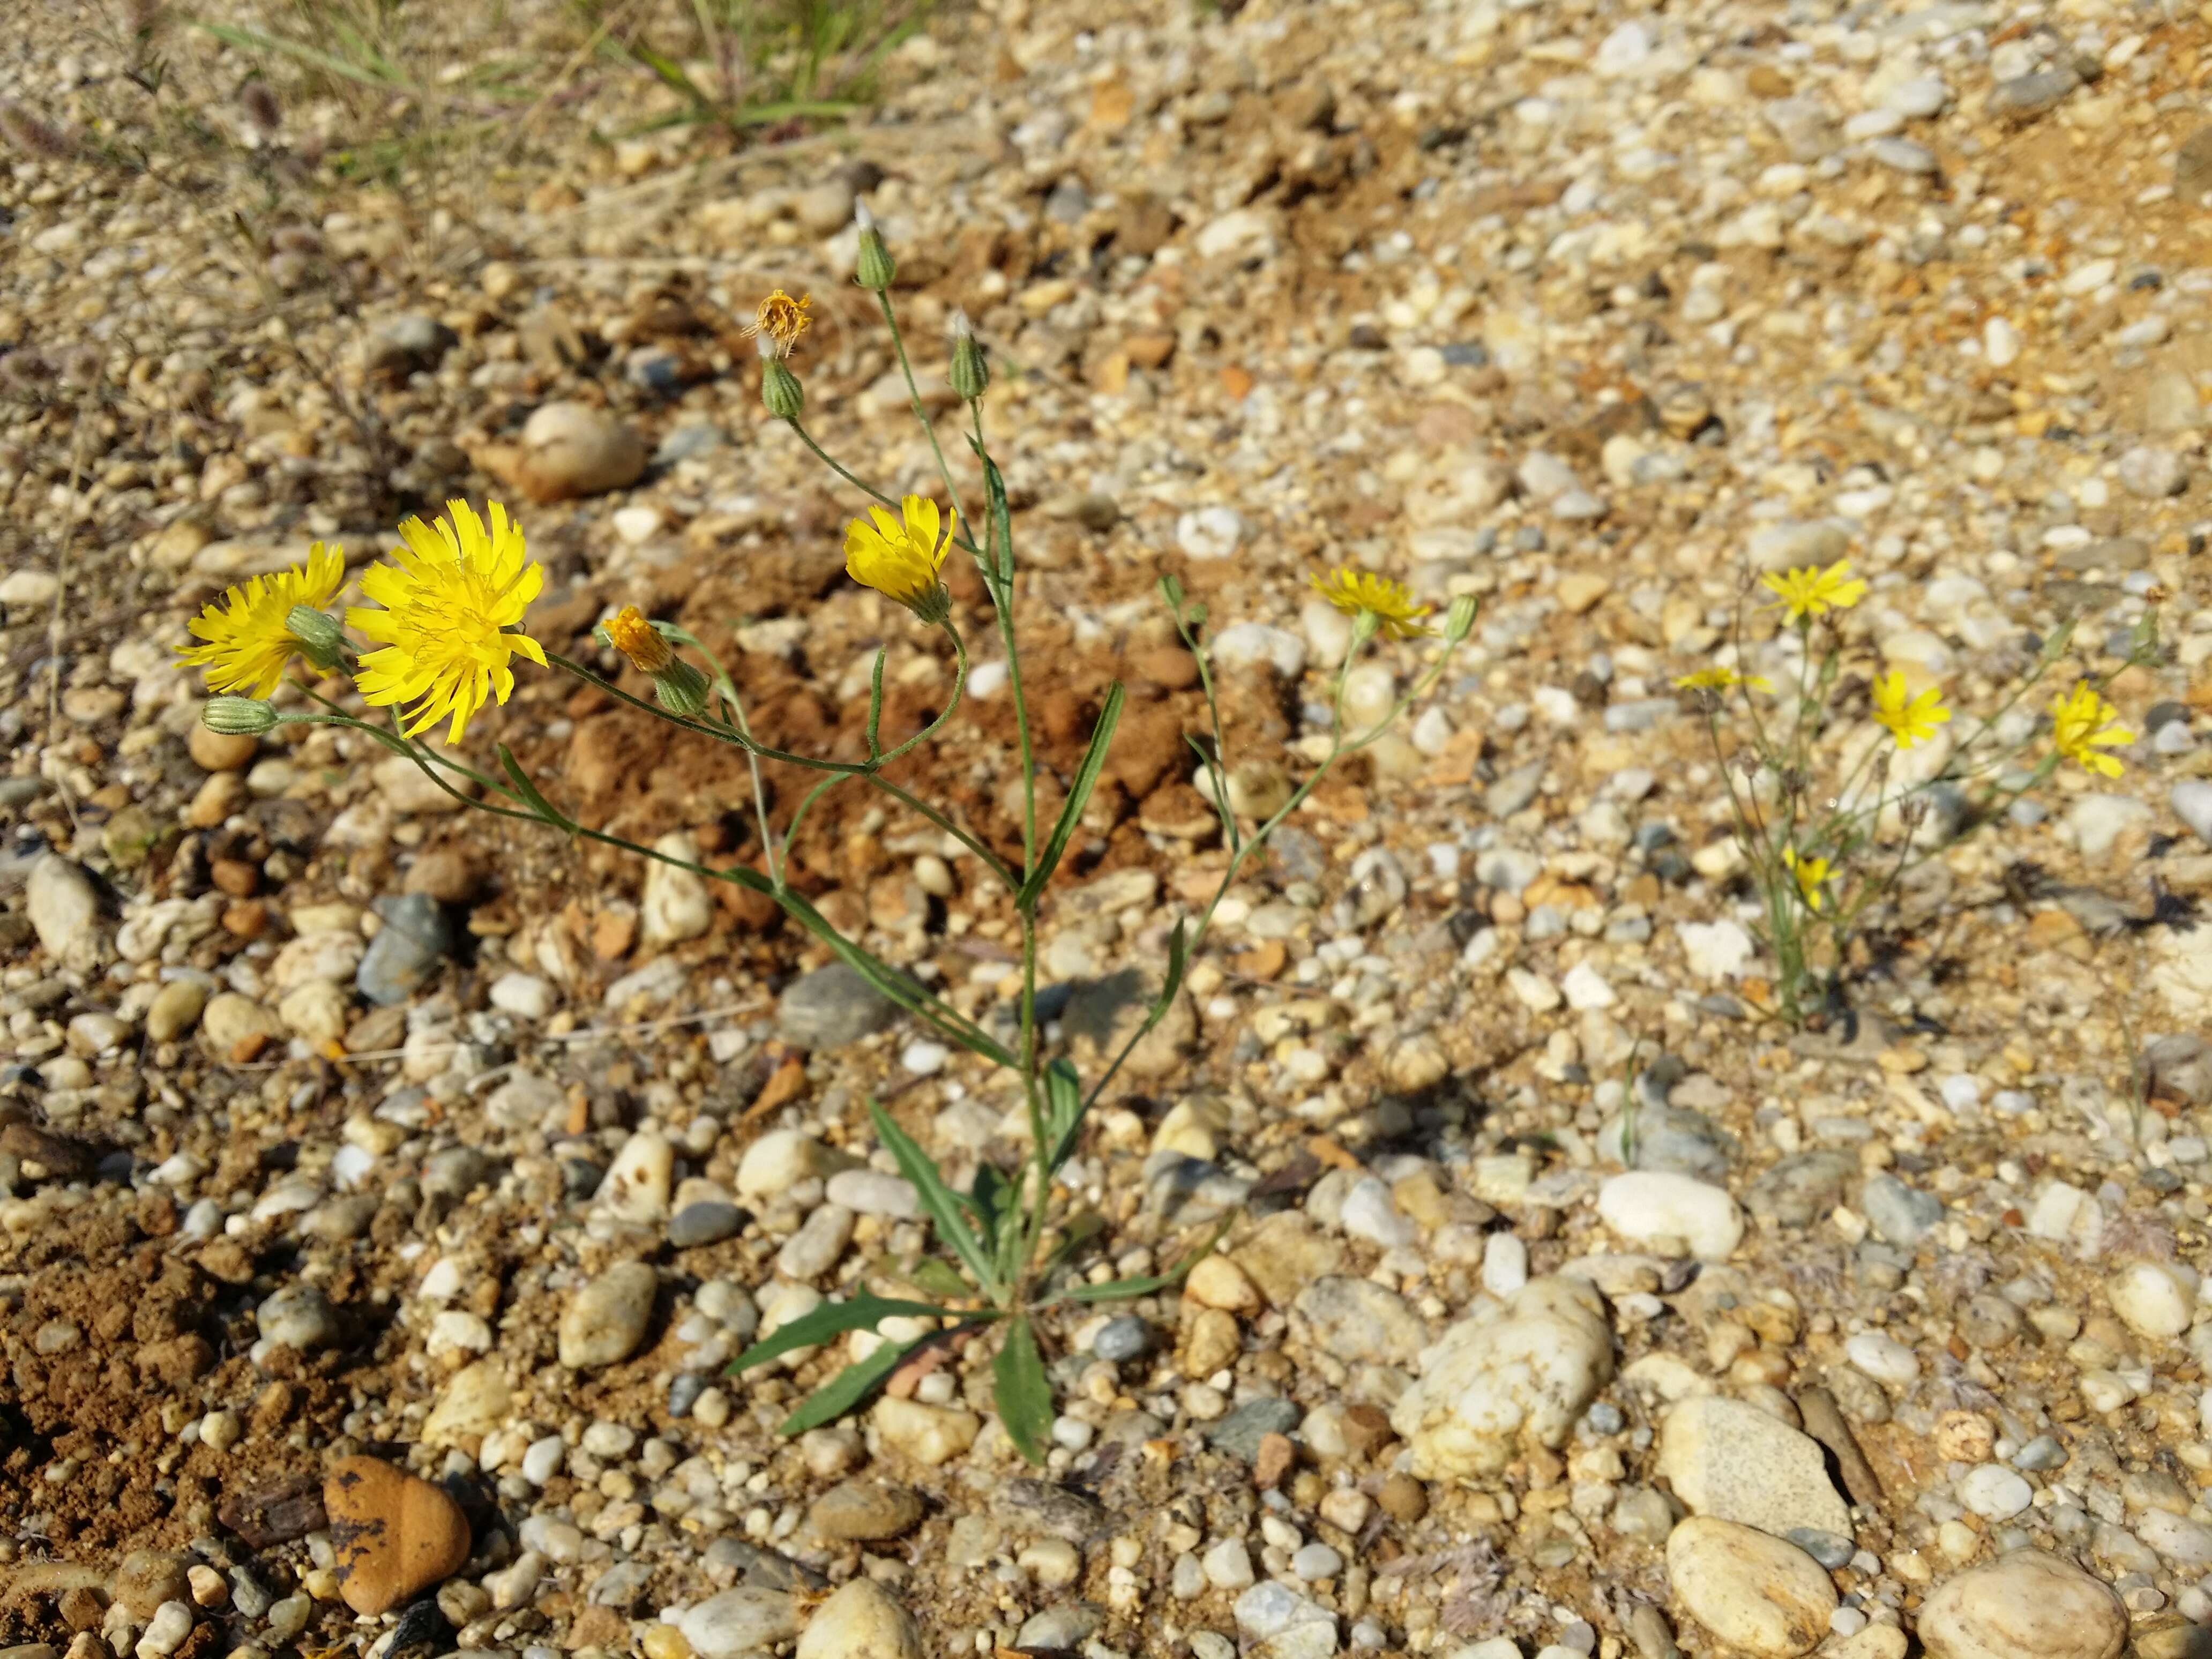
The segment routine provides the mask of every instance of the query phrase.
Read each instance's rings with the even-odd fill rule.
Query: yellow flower
[[[1415,605],[1409,590],[1401,583],[1370,573],[1357,573],[1342,567],[1327,577],[1314,575],[1310,584],[1339,611],[1352,617],[1364,612],[1376,618],[1377,632],[1390,639],[1433,636],[1435,630],[1418,620],[1430,614],[1429,605]]]
[[[266,700],[277,688],[289,659],[303,649],[287,627],[289,613],[297,605],[319,610],[333,598],[344,580],[343,550],[318,542],[312,545],[305,565],[271,575],[256,576],[208,605],[189,625],[191,634],[206,643],[182,649],[182,659],[204,667],[209,690]]]
[[[1914,696],[1909,692],[1904,673],[1893,672],[1877,677],[1872,687],[1875,720],[1889,731],[1901,749],[1909,749],[1933,736],[1936,728],[1950,720],[1952,713],[1942,704],[1941,690],[1932,688]]]
[[[2087,770],[2108,777],[2118,777],[2124,770],[2121,762],[2112,756],[2099,752],[2100,749],[2133,743],[2136,734],[2113,723],[2118,711],[2087,681],[2078,684],[2071,694],[2053,698],[2051,707],[2054,745],[2060,757],[2075,761]]]
[[[857,518],[849,523],[845,541],[847,573],[854,580],[907,607],[925,622],[941,623],[949,614],[949,600],[939,578],[940,568],[957,532],[957,513],[945,514],[941,541],[939,509],[933,501],[908,494],[901,501],[902,521],[881,507],[869,509],[873,522]]]
[[[811,295],[794,300],[784,290],[779,288],[761,301],[757,308],[755,321],[742,331],[748,338],[765,336],[771,343],[774,356],[778,360],[787,357],[811,324]]]
[[[1786,610],[1788,621],[1793,623],[1823,615],[1831,609],[1848,609],[1856,605],[1868,591],[1867,582],[1850,577],[1850,561],[1844,558],[1823,570],[1809,566],[1793,569],[1782,575],[1769,574],[1762,578],[1762,584],[1779,597],[1773,603]]]
[[[1831,872],[1831,862],[1826,859],[1802,857],[1794,848],[1784,848],[1781,855],[1783,862],[1795,875],[1801,895],[1809,909],[1818,914],[1823,907],[1825,888]]]
[[[1745,676],[1730,668],[1715,665],[1676,678],[1673,683],[1677,689],[1717,692],[1741,686],[1759,690],[1771,690],[1771,682],[1764,677]]]
[[[383,609],[349,608],[346,623],[382,647],[363,654],[356,685],[371,705],[412,704],[404,729],[410,737],[450,714],[447,744],[459,743],[471,716],[489,701],[507,702],[513,690],[512,659],[518,654],[544,667],[547,659],[538,642],[515,629],[544,583],[543,567],[527,558],[524,534],[499,502],[490,502],[489,528],[465,501],[448,501],[447,516],[430,524],[412,517],[398,526],[404,544],[392,550],[396,563],[374,566],[362,579],[362,593]]]
[[[673,653],[666,641],[635,606],[625,605],[603,625],[608,642],[639,672],[651,676],[664,672],[673,660]]]

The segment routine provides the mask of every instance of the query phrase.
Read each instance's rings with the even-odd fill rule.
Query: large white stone
[[[1444,1479],[1496,1475],[1532,1442],[1553,1449],[1563,1443],[1590,1401],[1613,1375],[1612,1338],[1601,1297],[1587,1281],[1553,1276],[1533,1279],[1503,1304],[1490,1304],[1453,1326],[1421,1355],[1421,1378],[1402,1395],[1391,1414],[1392,1426],[1408,1442],[1415,1470],[1425,1478]]]
[[[1634,1243],[1652,1245],[1679,1239],[1691,1255],[1704,1261],[1726,1260],[1741,1240],[1744,1219],[1735,1200],[1724,1189],[1679,1173],[1635,1170],[1609,1178],[1599,1191],[1599,1215],[1615,1233]]]
[[[2198,1290],[2194,1272],[2185,1265],[2137,1261],[2118,1271],[2108,1280],[2107,1291],[2114,1313],[2137,1335],[2156,1339],[2172,1339],[2190,1328]]]
[[[798,1643],[795,1659],[921,1659],[925,1650],[915,1621],[904,1606],[873,1579],[862,1576],[851,1580],[816,1608]]]
[[[1813,1650],[1828,1632],[1828,1622],[1839,1603],[1829,1574],[1802,1549],[1755,1528],[1711,1517],[1695,1517],[1681,1522],[1669,1534],[1665,1549],[1668,1577],[1675,1600],[1724,1644],[1752,1659],[1793,1659]]]
[[[97,965],[101,941],[97,929],[98,895],[90,880],[79,866],[57,854],[46,854],[33,867],[26,886],[26,911],[47,957],[58,967],[82,971]]]
[[[1657,1468],[1693,1513],[1732,1521],[1780,1536],[1796,1528],[1810,1528],[1848,1536],[1852,1531],[1848,1507],[1828,1479],[1822,1448],[1813,1439],[1749,1402],[1717,1396],[1684,1399],[1669,1411],[1662,1426]]]
[[[711,927],[714,908],[706,881],[695,872],[656,860],[647,862],[641,905],[641,939],[647,947],[661,948],[702,936]],[[678,831],[664,836],[655,844],[656,854],[696,863],[702,855],[690,835]]]
[[[2119,1599],[2109,1587],[2067,1560],[2027,1547],[1945,1581],[1929,1595],[1920,1612],[1917,1631],[1929,1659],[2117,1659],[2126,1640],[2129,1618]]]

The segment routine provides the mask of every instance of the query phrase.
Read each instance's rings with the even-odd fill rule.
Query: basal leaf
[[[885,1342],[865,1358],[846,1366],[831,1381],[811,1395],[778,1426],[778,1434],[793,1436],[837,1419],[872,1395],[927,1337],[902,1344]]]
[[[960,1259],[976,1282],[993,1300],[999,1300],[1000,1282],[995,1264],[977,1238],[963,1210],[962,1201],[947,1184],[934,1163],[879,1105],[871,1101],[870,1112],[878,1137],[892,1153],[901,1172],[915,1187],[941,1239]]]
[[[1009,1324],[994,1367],[995,1402],[1008,1437],[1030,1463],[1043,1464],[1054,1415],[1051,1389],[1029,1316],[1018,1315]]]
[[[945,1317],[951,1311],[931,1304],[878,1297],[863,1291],[841,1303],[827,1303],[784,1325],[738,1355],[727,1368],[733,1374],[750,1370],[798,1348],[817,1346],[834,1337],[859,1329],[874,1330],[884,1319],[894,1316]]]

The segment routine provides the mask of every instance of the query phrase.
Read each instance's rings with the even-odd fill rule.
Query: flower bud
[[[330,672],[340,665],[344,641],[340,623],[325,612],[306,605],[294,605],[287,614],[286,629],[301,647],[301,654],[318,669]]]
[[[858,204],[854,210],[859,233],[859,242],[856,265],[856,281],[860,287],[881,294],[891,285],[896,271],[896,262],[886,247],[872,214],[865,204]]]
[[[1454,598],[1447,615],[1444,635],[1447,644],[1457,645],[1469,635],[1480,612],[1480,600],[1474,595],[1464,594]]]
[[[802,385],[797,377],[781,359],[768,357],[763,362],[762,388],[763,401],[769,412],[776,418],[789,422],[798,420],[803,412],[805,400]]]
[[[266,702],[232,696],[212,696],[203,708],[202,720],[206,728],[219,734],[258,736],[266,733],[280,722],[276,711]]]
[[[990,371],[983,349],[974,335],[963,312],[955,309],[951,319],[952,349],[948,380],[954,392],[964,401],[973,401],[982,397],[989,386]]]
[[[696,718],[707,708],[711,689],[705,674],[690,664],[678,658],[653,677],[657,699],[667,712],[682,718]]]
[[[1380,628],[1382,619],[1375,611],[1361,608],[1355,612],[1352,620],[1352,640],[1355,646],[1364,644],[1374,637]]]

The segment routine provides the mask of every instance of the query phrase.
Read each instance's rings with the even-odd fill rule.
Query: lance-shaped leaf
[[[1052,875],[1078,825],[1104,766],[1125,698],[1123,685],[1117,681],[1109,686],[1089,745],[1072,781],[1059,818],[1033,870],[1017,897],[1017,908],[1025,909],[1033,905]]]
[[[865,1358],[848,1365],[829,1382],[808,1397],[778,1428],[779,1435],[793,1436],[837,1419],[871,1395],[908,1355],[930,1339],[925,1337],[903,1344],[885,1342]]]
[[[503,770],[518,794],[531,809],[550,823],[569,834],[574,834],[578,827],[574,822],[552,806],[520,766],[506,744],[496,745],[496,754]]]
[[[872,1100],[869,1109],[878,1137],[891,1152],[902,1173],[915,1187],[943,1243],[953,1251],[991,1300],[1000,1300],[1002,1283],[995,1263],[977,1238],[963,1211],[963,1203],[942,1177],[934,1163],[879,1105]]]
[[[1002,1424],[1017,1449],[1031,1464],[1043,1464],[1053,1419],[1052,1392],[1029,1317],[1018,1315],[1006,1328],[1004,1341],[994,1363],[994,1398]]]
[[[864,1290],[842,1303],[826,1303],[781,1326],[738,1356],[727,1368],[732,1374],[750,1370],[798,1348],[816,1346],[836,1336],[860,1329],[874,1330],[885,1318],[900,1316],[933,1318],[951,1316],[953,1311],[931,1304],[878,1297]]]

